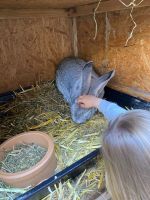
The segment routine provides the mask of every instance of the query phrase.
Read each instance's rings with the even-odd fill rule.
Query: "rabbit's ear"
[[[92,89],[92,94],[96,96],[98,96],[102,93],[104,88],[110,80],[115,74],[115,70],[111,71],[101,76],[96,80],[94,82],[92,86],[91,85]]]
[[[75,82],[72,88],[71,87],[69,88],[71,99],[72,102],[70,103],[73,103],[74,102],[76,98],[77,98],[81,95],[82,85],[82,76],[80,76]]]
[[[82,69],[81,76],[79,77],[78,78],[75,83],[74,82],[73,88],[70,88],[71,94],[71,99],[74,101],[78,96],[82,95],[87,94],[90,88],[91,80],[92,66],[92,62],[90,62],[92,61],[88,62],[84,65]]]
[[[90,61],[86,63],[83,68],[82,73],[82,90],[81,94],[83,95],[88,93],[90,87],[91,81],[92,67],[93,67],[92,64],[94,62]]]

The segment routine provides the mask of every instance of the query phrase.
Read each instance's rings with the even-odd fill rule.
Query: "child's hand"
[[[90,108],[95,107],[93,108],[98,108],[99,103],[100,99],[94,96],[90,95],[83,95],[85,96],[81,96],[77,99],[79,100],[77,101],[80,107],[85,108]]]

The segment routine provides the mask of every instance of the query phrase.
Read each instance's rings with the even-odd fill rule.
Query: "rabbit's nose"
[[[83,120],[83,119],[72,116],[73,121],[78,124],[80,124],[84,122],[86,120]]]

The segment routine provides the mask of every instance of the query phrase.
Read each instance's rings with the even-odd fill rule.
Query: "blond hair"
[[[108,128],[105,133],[103,139],[103,152],[105,164],[107,178],[106,182],[107,188],[113,200],[150,200],[150,112],[142,110],[133,110],[121,115],[117,119],[110,123]]]

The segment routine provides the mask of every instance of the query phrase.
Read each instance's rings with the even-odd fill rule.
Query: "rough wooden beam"
[[[0,9],[50,9],[48,8],[54,9],[67,8],[79,6],[88,4],[97,2],[99,0],[0,0]]]
[[[127,9],[130,9],[126,7],[121,3],[118,1],[120,0],[110,0],[102,2],[101,2],[99,7],[96,13],[101,13],[106,12],[122,10]],[[73,8],[68,11],[68,16],[70,17],[74,17],[88,15],[93,14],[95,7],[96,9],[97,3],[92,4],[83,6],[78,6],[80,7]],[[137,7],[143,7],[150,6],[150,0],[145,0]],[[130,0],[123,0],[124,3],[128,4],[132,1]]]
[[[21,17],[25,18],[36,17],[43,16],[47,16],[62,17],[60,16],[64,17],[68,17],[67,12],[65,9],[0,9],[0,19],[17,18]]]
[[[77,30],[76,17],[72,19],[72,40],[74,41],[72,41],[74,56],[77,57],[78,55],[78,46],[77,42],[78,44],[77,34]]]

